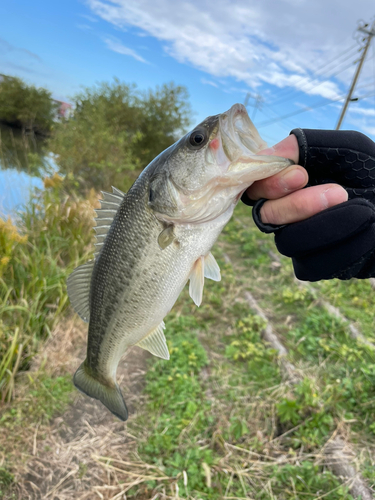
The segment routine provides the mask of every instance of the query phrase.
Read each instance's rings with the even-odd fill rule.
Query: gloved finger
[[[336,184],[327,184],[325,185],[313,186],[305,189],[296,191],[282,198],[266,201],[260,211],[261,219],[263,223],[268,224],[279,225],[288,224],[304,220],[328,208],[348,200],[348,193],[340,186]]]
[[[375,247],[375,212],[374,205],[364,199],[355,199],[330,208],[304,221],[289,225],[275,233],[275,242],[278,249],[282,254],[292,258],[296,276],[303,280],[314,281],[333,278],[348,279],[354,276],[364,278],[374,275],[375,263],[372,257]]]
[[[335,182],[347,188],[360,189],[370,189],[375,187],[375,143],[368,137],[361,133],[353,131],[306,129],[293,129],[290,134],[296,137],[298,144],[298,163],[308,170],[310,184],[314,185]]]
[[[275,199],[283,197],[291,193],[292,192],[302,188],[308,183],[308,175],[305,169],[298,165],[293,165],[278,173],[265,179],[256,182],[247,189],[246,194],[248,198],[255,201],[261,198],[271,199]]]

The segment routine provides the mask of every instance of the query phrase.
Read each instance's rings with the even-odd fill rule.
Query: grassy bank
[[[139,438],[138,457],[159,471],[159,478],[129,489],[119,486],[131,498],[151,498],[157,494],[162,498],[214,499],[229,498],[277,499],[322,498],[350,500],[349,484],[343,484],[325,465],[322,449],[332,436],[339,435],[352,442],[358,453],[358,465],[370,485],[375,483],[374,466],[375,435],[373,421],[375,394],[374,353],[350,337],[347,326],[328,314],[317,301],[315,294],[298,286],[295,281],[290,263],[285,259],[280,267],[269,252],[275,251],[271,237],[259,233],[251,224],[248,209],[239,205],[234,218],[226,228],[214,253],[222,269],[223,281],[218,284],[206,280],[203,305],[197,310],[185,290],[166,322],[171,358],[169,362],[155,360],[146,376],[147,405],[142,414],[128,424],[129,432]],[[246,290],[250,290],[266,311],[282,341],[290,350],[289,360],[295,365],[300,380],[292,385],[283,378],[275,351],[268,347],[260,337],[264,322],[251,311],[243,296]],[[343,304],[336,298],[336,305],[344,307],[349,297],[358,292],[358,281],[346,283]],[[106,463],[121,471],[122,465],[114,461]],[[327,285],[323,283],[317,288],[320,296]],[[231,265],[224,260],[224,252],[231,257]]]
[[[120,445],[112,456],[110,444],[101,457],[97,455],[102,443],[96,438],[89,452],[80,456],[77,472],[67,464],[64,473],[74,477],[76,498],[87,498],[87,485],[100,484],[103,499],[127,497],[142,500],[146,498],[220,499],[292,500],[328,498],[334,500],[353,500],[347,484],[343,484],[325,465],[324,447],[333,436],[338,435],[352,443],[357,453],[357,465],[370,486],[375,484],[374,466],[375,428],[373,420],[375,399],[374,351],[351,338],[348,326],[327,313],[317,298],[329,300],[345,312],[370,339],[374,312],[366,281],[338,282],[334,281],[315,285],[315,291],[300,287],[295,281],[290,261],[283,258],[278,263],[272,255],[275,250],[271,236],[261,234],[251,223],[249,208],[240,205],[213,250],[222,271],[221,283],[206,280],[202,307],[196,308],[186,288],[166,320],[166,336],[171,356],[170,361],[150,359],[140,404],[124,426],[113,418],[114,424],[104,434],[111,432],[111,439],[132,438],[132,446]],[[49,203],[50,197],[25,218],[28,240],[18,242],[8,254],[19,259],[24,245],[45,240],[43,246],[58,256],[56,266],[48,268],[61,277],[60,286],[68,272],[88,249],[92,231],[85,232],[92,210],[87,204],[87,223],[82,222],[82,209],[78,200],[66,199],[66,205]],[[11,408],[3,415],[2,426],[14,433],[14,421],[21,426],[28,410],[26,404],[49,408],[47,417],[62,409],[69,398],[71,372],[62,371],[57,377],[41,373],[38,380],[29,382],[32,393],[14,412]],[[277,354],[262,339],[264,321],[252,312],[244,297],[249,290],[266,312],[282,342],[289,350],[289,360],[296,368],[298,380],[293,384],[285,378]],[[42,339],[48,337],[48,329],[34,318],[33,323],[38,337],[31,339],[30,329],[23,328],[22,339],[29,351],[22,350],[21,363],[28,363],[26,353],[41,349]],[[50,330],[54,324],[48,296],[40,306]],[[17,324],[32,325],[26,312],[15,307],[14,313],[20,314]],[[3,474],[3,483],[12,484],[13,468],[9,467]],[[67,304],[60,305],[60,294],[54,296],[56,311],[63,312]],[[53,231],[51,242],[46,229],[49,223],[58,226],[59,232]],[[6,345],[8,353],[18,338],[13,334]],[[58,196],[56,186],[42,196],[49,197]],[[10,373],[15,370],[19,350],[14,356]],[[68,486],[61,494],[61,498],[69,498]],[[19,280],[13,284],[14,290],[22,290]],[[11,313],[5,316],[10,331]],[[32,305],[31,296],[23,292],[29,299],[28,311]],[[50,216],[37,217],[41,210]],[[76,226],[76,217],[84,226]],[[10,276],[8,267],[2,275]],[[8,394],[12,387],[8,378]],[[76,248],[70,243],[78,240]]]

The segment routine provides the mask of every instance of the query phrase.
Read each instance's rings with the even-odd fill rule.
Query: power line
[[[357,44],[355,44],[350,47],[346,49],[341,53],[337,56],[335,56],[332,60],[330,59],[324,63],[319,67],[316,69],[315,73],[319,74],[320,71],[325,67],[333,62],[335,62],[339,60],[342,56],[353,50],[353,48],[357,48]],[[274,93],[278,98],[280,93],[285,92],[289,93],[291,89],[284,88],[277,91],[279,92]],[[301,83],[305,80],[305,76],[301,76],[300,79],[295,82],[295,84]]]
[[[350,47],[346,49],[336,57],[331,60],[331,59],[319,67],[317,69],[314,73],[319,76],[324,76],[328,71],[321,72],[322,69],[329,65],[333,63],[337,63],[342,56],[349,54],[347,57],[334,66],[334,68],[347,60],[355,54],[358,50],[358,46],[359,45],[355,44]],[[295,88],[285,88],[273,94],[277,96],[277,102],[284,99],[288,94],[295,92]],[[301,76],[300,79],[294,82],[294,86],[296,86],[306,81],[305,80],[306,76]],[[276,104],[276,102],[272,100],[271,104]],[[353,49],[356,49],[354,53],[348,54],[354,50]],[[314,77],[312,81],[317,80],[317,77]],[[328,72],[329,72],[333,69],[329,67]],[[312,82],[308,82],[309,85]],[[286,93],[280,96],[284,92]]]
[[[365,99],[369,97],[371,97],[375,95],[375,92],[371,93],[369,93],[359,97],[353,99],[353,98],[349,101],[354,102],[359,101],[363,99]]]
[[[366,88],[371,87],[373,87],[375,92],[375,75],[374,76],[374,80],[370,80],[372,81],[370,82],[369,83],[364,85],[356,86],[356,91]]]
[[[336,102],[345,98],[345,96],[341,96],[340,98],[332,100],[329,102],[321,102],[316,104],[312,106],[307,107],[279,117],[278,119],[273,120],[264,122],[257,125],[257,129],[258,128],[269,125],[276,122],[277,121],[297,115],[303,113],[307,111],[310,111],[316,108],[321,107],[332,104]]]
[[[273,112],[273,117],[269,111],[271,111],[271,108],[268,109],[270,110],[265,110],[263,107],[261,112],[268,116],[268,117],[272,119],[269,121],[273,121],[276,120],[276,122],[280,121],[283,119],[280,115],[275,112]],[[289,128],[285,123],[285,121],[282,122],[284,123],[278,123],[279,127],[280,126],[289,132]],[[258,128],[258,123],[257,126]],[[276,119],[275,117],[276,115]]]
[[[263,103],[262,112],[272,119],[276,118],[274,117],[280,118],[281,116],[280,114],[275,111],[275,110],[265,103]],[[287,122],[289,121],[284,121],[283,124],[278,124],[289,131],[289,128],[294,126]],[[274,115],[272,116],[271,117],[271,112]]]
[[[249,100],[251,99],[255,99],[255,104],[250,104],[254,109],[252,114],[251,119],[254,122],[256,112],[258,109],[263,113],[269,117],[270,117],[270,113],[265,109],[264,110],[264,106],[267,106],[274,116],[270,118],[272,118],[275,116],[279,117],[280,115],[267,105],[265,104],[264,100],[260,94],[254,95],[253,95],[249,92],[248,92],[243,103],[246,108],[249,104]],[[287,128],[285,125],[281,125],[282,127]]]
[[[258,128],[270,125],[280,120],[282,120],[317,108],[326,106],[342,100],[345,98],[345,94],[340,97],[332,100],[328,102],[320,102],[316,104],[294,112],[281,116],[277,119],[271,120],[257,124],[257,128]],[[355,101],[359,101],[366,98],[374,96],[375,94],[371,93],[351,100]]]
[[[343,67],[334,73],[329,75],[323,80],[319,81],[314,85],[309,88],[303,88],[307,85],[312,84],[318,79],[316,78],[311,81],[306,83],[303,87],[297,90],[294,89],[289,97],[283,96],[285,97],[277,101],[270,104],[275,105],[286,102],[296,97],[296,95],[300,92],[308,93],[312,90],[316,88],[326,82],[335,77],[339,74],[348,69],[353,65],[354,61],[351,61],[349,64]],[[335,68],[341,65],[335,65],[331,70]],[[345,61],[343,61],[339,64],[341,64]]]

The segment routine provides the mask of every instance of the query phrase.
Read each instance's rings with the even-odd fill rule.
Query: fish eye
[[[191,134],[189,138],[189,144],[195,148],[199,148],[203,146],[206,142],[206,135],[205,131],[201,130],[196,130],[191,133]]]

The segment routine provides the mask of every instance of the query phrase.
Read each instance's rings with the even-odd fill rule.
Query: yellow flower
[[[7,257],[2,257],[0,261],[1,265],[4,266],[8,264],[10,259],[10,258],[6,256]]]
[[[54,173],[52,177],[46,177],[44,180],[44,187],[47,188],[51,187],[53,188],[58,186],[62,183],[63,179],[63,177],[62,177],[56,173]]]

